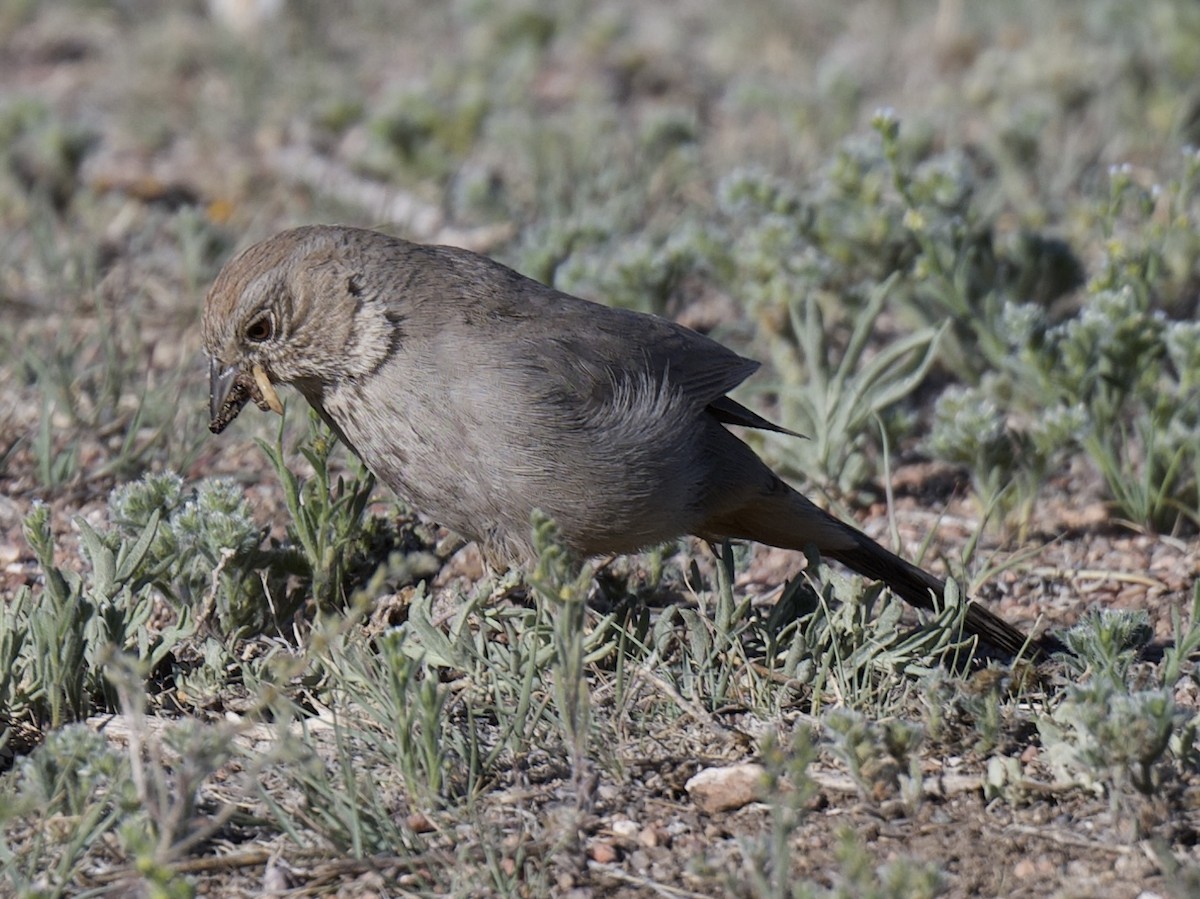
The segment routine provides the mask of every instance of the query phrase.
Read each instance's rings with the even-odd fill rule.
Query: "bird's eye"
[[[271,338],[273,333],[273,327],[269,316],[264,315],[255,319],[246,327],[245,334],[246,338],[253,342],[262,342]]]

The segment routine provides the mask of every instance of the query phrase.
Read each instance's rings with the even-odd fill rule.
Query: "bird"
[[[420,244],[371,230],[333,225],[309,225],[284,231],[243,250],[220,270],[205,300],[201,329],[210,369],[210,430],[220,434],[248,402],[282,414],[277,386],[293,386],[364,465],[418,512],[481,546],[487,559],[522,564],[533,560],[531,517],[537,509],[555,521],[563,544],[580,558],[630,553],[690,535],[709,541],[746,540],[791,550],[810,549],[886,586],[914,607],[934,611],[944,603],[945,583],[811,502],[771,469],[730,427],[791,433],[728,396],[759,368],[759,363],[670,319],[584,300],[540,283],[490,258],[461,248]],[[968,601],[963,629],[1001,652],[1039,658],[1044,645],[975,601]]]

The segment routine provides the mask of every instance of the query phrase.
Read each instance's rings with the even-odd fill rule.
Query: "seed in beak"
[[[252,367],[252,373],[256,384],[267,407],[278,414],[283,414],[283,406],[274,387],[262,366],[256,363]]]

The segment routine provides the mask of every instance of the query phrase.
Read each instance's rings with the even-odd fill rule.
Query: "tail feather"
[[[844,526],[856,541],[852,549],[832,548],[822,551],[822,555],[840,562],[861,575],[883,582],[902,599],[919,608],[933,610],[942,606],[945,596],[944,582],[890,552],[857,530]],[[1043,656],[1042,647],[1021,630],[974,601],[967,600],[964,629],[997,649],[1012,655]]]
[[[741,538],[787,549],[803,550],[812,544],[823,556],[840,562],[861,575],[883,582],[904,600],[919,608],[933,610],[943,604],[945,593],[944,582],[887,550],[862,532],[825,512],[775,477],[770,488],[751,503],[728,511],[707,523],[700,536]],[[1028,657],[1043,658],[1058,645],[1052,640],[1033,641],[1021,630],[973,601],[968,600],[963,628],[994,648],[1013,655],[1023,653]]]

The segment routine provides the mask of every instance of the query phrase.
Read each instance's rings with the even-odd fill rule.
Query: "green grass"
[[[1200,598],[1184,562],[1200,525],[1200,329],[1196,328],[1200,16],[1189,4],[869,4],[860,11],[755,0],[736,21],[698,0],[663,11],[501,1],[433,7],[362,0],[342,8],[300,1],[257,36],[239,37],[191,6],[154,16],[139,1],[110,8],[81,0],[61,8],[20,2],[0,8],[0,53],[14,74],[0,102],[0,556],[0,878],[15,895],[48,896],[127,888],[168,896],[262,887],[265,860],[276,852],[320,890],[374,885],[387,894],[542,895],[582,889],[756,896],[1004,894],[1013,865],[975,831],[985,799],[1039,834],[1058,813],[1086,823],[1099,840],[1156,849],[1122,886],[1192,883]],[[248,410],[220,440],[208,437],[197,316],[207,285],[236,246],[308,220],[383,226],[420,240],[466,239],[544,282],[614,304],[680,317],[767,364],[741,398],[809,439],[749,437],[778,470],[846,514],[877,520],[886,500],[890,543],[911,545],[989,598],[1011,593],[1010,608],[1081,622],[1064,636],[1075,655],[1043,672],[980,663],[948,637],[963,612],[955,586],[942,613],[916,618],[887,593],[813,560],[789,582],[746,548],[672,545],[603,566],[566,557],[548,520],[532,521],[541,563],[498,581],[476,577],[291,402],[282,424]],[[1078,592],[1055,604],[1033,564],[1077,505],[1105,510],[1064,537],[1067,567],[1119,550],[1125,528],[1153,550],[1153,570],[1120,573],[1164,587],[1120,596],[1143,611],[1112,610]],[[683,785],[695,769],[754,758],[768,771],[763,802],[715,820],[697,812]],[[891,862],[877,821],[903,817],[917,860]],[[1074,845],[1056,870],[1109,872],[1111,856]],[[437,214],[408,222],[379,221],[398,196]],[[934,460],[934,474],[894,489],[892,472]],[[957,855],[920,841],[922,832],[961,841]],[[323,162],[320,177],[296,169],[296,158]],[[1092,888],[1073,874],[1046,889]]]

